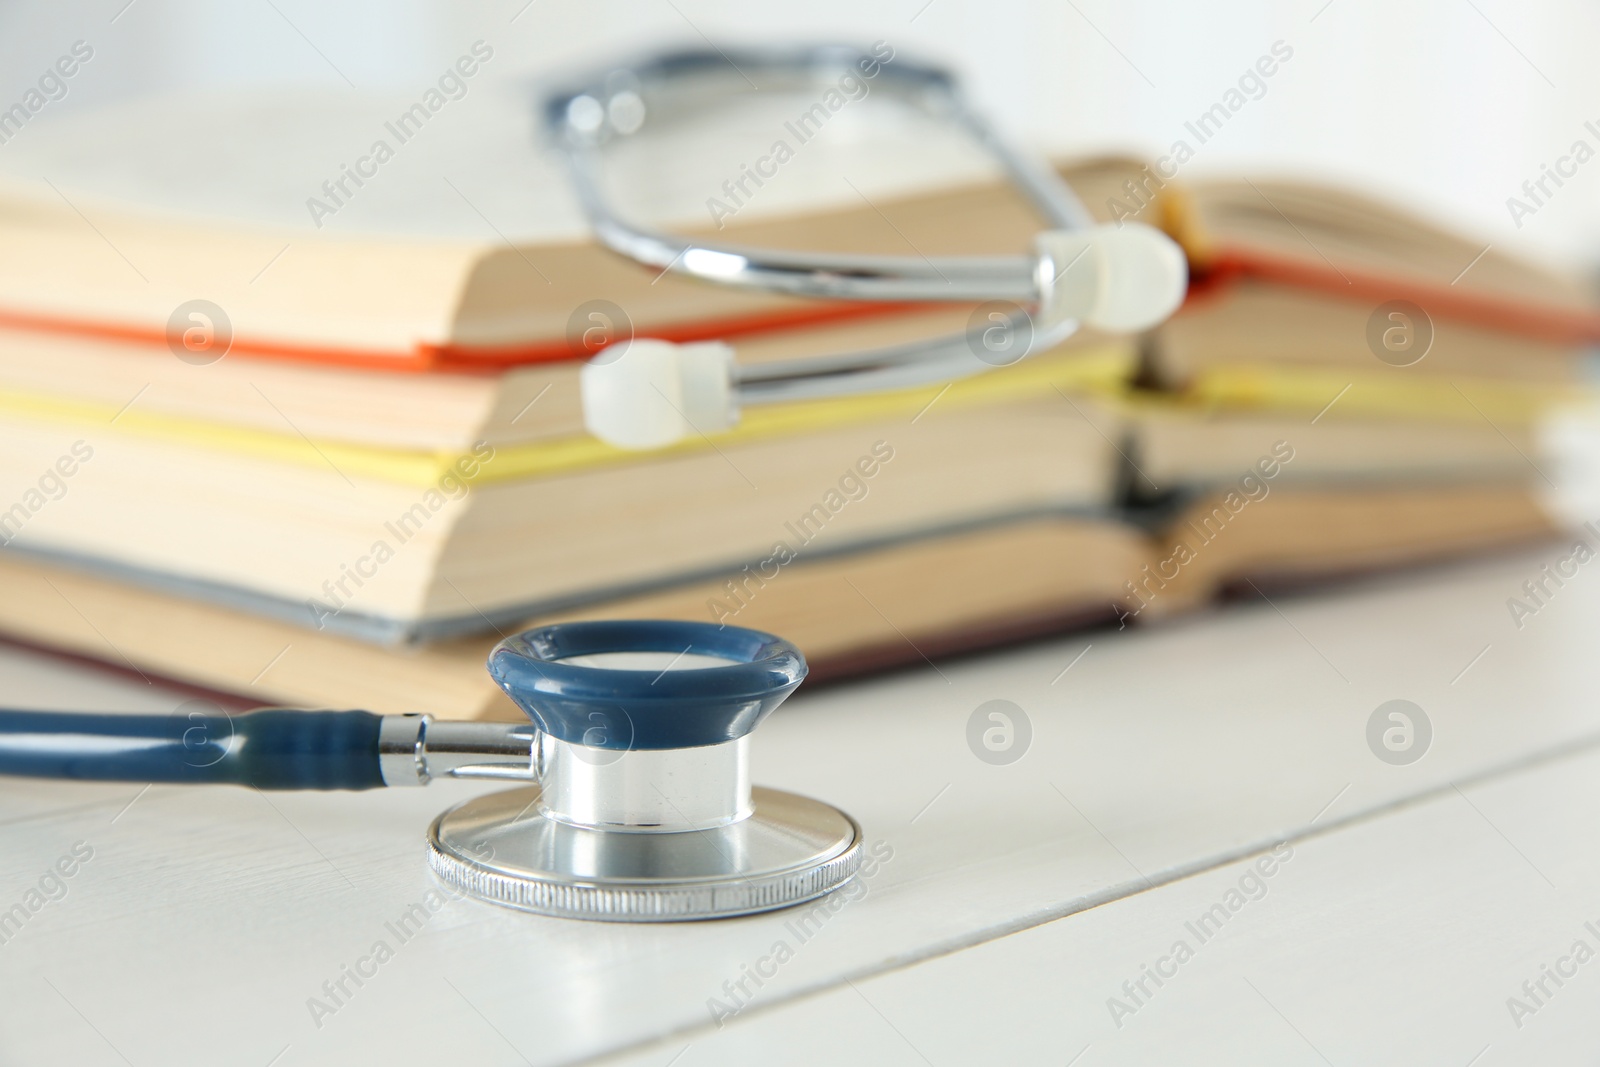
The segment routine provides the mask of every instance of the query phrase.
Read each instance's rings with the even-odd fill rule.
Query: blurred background
[[[1590,54],[1600,28],[1600,9],[1572,0],[1523,5],[1505,0],[1291,0],[1219,0],[1205,5],[1074,0],[1059,4],[1006,0],[975,5],[948,0],[816,0],[801,6],[669,0],[573,4],[552,0],[344,0],[332,4],[303,0],[107,0],[47,3],[0,2],[0,100],[13,101],[76,39],[91,42],[97,55],[52,111],[83,108],[157,91],[307,85],[344,86],[354,91],[405,92],[427,84],[471,42],[482,37],[497,50],[486,76],[509,86],[663,44],[886,40],[904,55],[944,62],[961,73],[978,104],[1023,141],[1056,154],[1119,148],[1157,157],[1267,49],[1281,39],[1295,54],[1269,86],[1185,167],[1186,176],[1242,169],[1355,180],[1500,246],[1586,264],[1600,234],[1599,166],[1584,169],[1534,215],[1515,225],[1505,202],[1600,119],[1600,72]],[[193,145],[173,145],[175,153],[203,150],[199,132]]]
[[[1594,388],[1600,117],[1593,6],[1454,0],[1150,3],[909,0],[776,6],[713,2],[137,0],[0,3],[0,530],[14,562],[94,570],[96,596],[159,596],[174,619],[198,596],[238,631],[201,628],[232,659],[215,672],[167,624],[126,634],[163,645],[128,654],[194,683],[255,698],[269,660],[276,699],[298,703],[412,701],[409,690],[334,692],[302,643],[340,621],[326,655],[406,663],[432,679],[444,664],[368,645],[477,637],[439,652],[471,697],[440,691],[438,707],[466,715],[495,713],[480,667],[489,631],[559,615],[714,618],[785,634],[842,675],[1150,610],[1141,621],[1241,595],[1539,541],[1600,514],[1600,409]],[[945,65],[1011,140],[1061,162],[1088,210],[1120,227],[1129,213],[1162,230],[1171,300],[1159,316],[1104,320],[1014,368],[1028,346],[989,348],[995,309],[972,301],[838,305],[707,284],[603,250],[536,119],[544,93],[665,48],[725,50],[834,42],[873,50],[848,109],[834,67],[814,63],[792,97],[712,54],[719,112],[690,122],[658,87],[633,102],[649,120],[618,124],[619,82],[578,100],[611,116],[601,183],[626,215],[677,229],[731,226],[745,245],[940,257],[1029,249],[1039,221],[972,145],[867,84],[886,63]],[[730,340],[740,368],[965,335],[960,386],[938,373],[858,398],[752,389],[703,425],[658,404],[665,431],[647,441],[632,407],[602,427],[578,366],[607,344]],[[38,579],[39,611],[0,610],[0,629],[104,657],[99,633]],[[775,142],[828,90],[826,147],[779,159],[746,205],[734,184]],[[101,456],[58,505],[30,486],[81,438]],[[1275,501],[1188,563],[1291,462]],[[420,543],[395,533],[395,516],[438,513]],[[829,488],[893,457],[895,475],[866,486]],[[264,616],[292,627],[250,649],[243,634]],[[808,556],[779,583],[776,539]],[[1153,172],[1170,182],[1158,197],[1129,194]],[[742,595],[753,567],[777,590]],[[821,510],[827,536],[793,524]],[[1507,604],[1512,625],[1542,606]]]

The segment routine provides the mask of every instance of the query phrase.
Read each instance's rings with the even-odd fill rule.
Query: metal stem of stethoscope
[[[750,785],[748,734],[802,682],[806,662],[794,646],[768,634],[704,622],[611,621],[558,624],[507,638],[490,653],[489,673],[531,720],[516,724],[439,721],[424,715],[380,716],[362,711],[261,710],[242,714],[123,715],[0,710],[0,774],[106,781],[239,784],[262,789],[352,789],[422,785],[440,777],[526,781],[526,787],[479,797],[442,814],[428,831],[429,863],[444,882],[482,899],[547,915],[621,921],[663,921],[723,917],[786,907],[828,893],[853,877],[861,858],[861,829],[848,815],[816,800]],[[618,670],[584,664],[584,658],[616,653],[711,657],[723,665],[680,670]]]

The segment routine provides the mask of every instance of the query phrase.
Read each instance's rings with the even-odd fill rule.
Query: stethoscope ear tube
[[[544,105],[545,124],[573,179],[574,190],[600,243],[643,265],[725,286],[828,299],[927,302],[978,301],[1010,305],[1004,313],[980,306],[986,317],[962,334],[835,356],[740,367],[728,346],[712,342],[677,344],[656,338],[628,336],[597,355],[580,372],[585,426],[598,439],[621,449],[653,449],[733,429],[743,407],[909,388],[973,375],[1055,347],[1083,326],[1113,333],[1137,333],[1160,323],[1178,307],[1188,288],[1184,250],[1160,230],[1138,223],[1100,224],[1050,165],[1016,149],[963,100],[948,72],[873,52],[826,46],[778,51],[669,53],[622,70],[610,65],[577,88],[551,94]],[[654,122],[683,125],[697,107],[744,88],[722,86],[731,63],[748,84],[819,88],[833,72],[858,68],[909,107],[959,127],[996,160],[1015,188],[1034,206],[1048,227],[1037,236],[1032,255],[978,256],[869,255],[756,247],[668,233],[630,219],[612,203],[604,173],[608,146],[629,139]],[[1000,352],[986,340],[996,332],[1009,340]]]

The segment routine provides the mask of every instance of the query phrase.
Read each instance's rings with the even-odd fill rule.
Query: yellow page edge
[[[935,403],[944,408],[1000,403],[1067,390],[1113,397],[1124,393],[1138,363],[1132,342],[1110,342],[1090,348],[1036,357],[1012,366],[941,385],[796,403],[754,406],[744,410],[740,425],[724,433],[689,440],[649,453],[618,449],[587,435],[495,447],[487,461],[480,452],[400,450],[333,442],[132,409],[119,413],[109,405],[0,389],[0,412],[57,423],[113,428],[120,433],[314,467],[332,468],[341,474],[429,487],[451,474],[476,485],[517,479],[560,475],[599,466],[693,453],[724,444],[737,444],[903,415],[914,417]]]
[[[1555,407],[1596,402],[1600,393],[1590,386],[1532,384],[1474,377],[1449,378],[1398,377],[1382,372],[1357,372],[1296,368],[1276,368],[1255,364],[1220,365],[1201,373],[1184,391],[1174,394],[1140,394],[1147,402],[1155,397],[1171,396],[1170,405],[1187,410],[1302,412],[1319,419],[1403,419],[1437,423],[1489,423],[1494,426],[1527,427]]]

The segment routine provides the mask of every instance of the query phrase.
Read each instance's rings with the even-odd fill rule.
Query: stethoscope
[[[750,785],[749,734],[802,682],[807,666],[796,646],[770,634],[711,623],[609,620],[551,625],[502,640],[489,655],[488,671],[530,721],[516,724],[438,721],[429,716],[275,709],[182,717],[0,710],[0,774],[106,781],[239,784],[260,789],[351,789],[422,785],[435,778],[505,779],[527,784],[467,801],[436,818],[427,835],[429,862],[441,880],[469,896],[549,916],[626,921],[665,921],[735,916],[790,906],[827,894],[853,877],[861,863],[861,829],[849,815],[816,800]],[[1114,331],[1140,331],[1168,315],[1183,297],[1185,256],[1168,237],[1142,224],[1098,225],[1054,171],[1014,150],[964,104],[946,72],[837,47],[790,52],[676,52],[628,69],[614,69],[547,100],[544,113],[597,235],[608,247],[643,264],[721,284],[810,296],[875,301],[1013,301],[1004,323],[1027,339],[1013,359],[1052,348],[1084,324]],[[1047,222],[1031,256],[937,258],[819,254],[768,250],[676,237],[633,224],[609,206],[600,176],[604,146],[636,133],[730,69],[769,85],[814,86],[875,61],[877,85],[928,114],[957,124],[994,156]],[[632,339],[603,350],[580,371],[586,422],[596,437],[626,448],[651,448],[734,425],[741,406],[912,387],[987,371],[980,336],[961,336],[822,358],[740,367],[725,344]],[[717,665],[648,670],[606,667],[603,658],[642,652]]]

